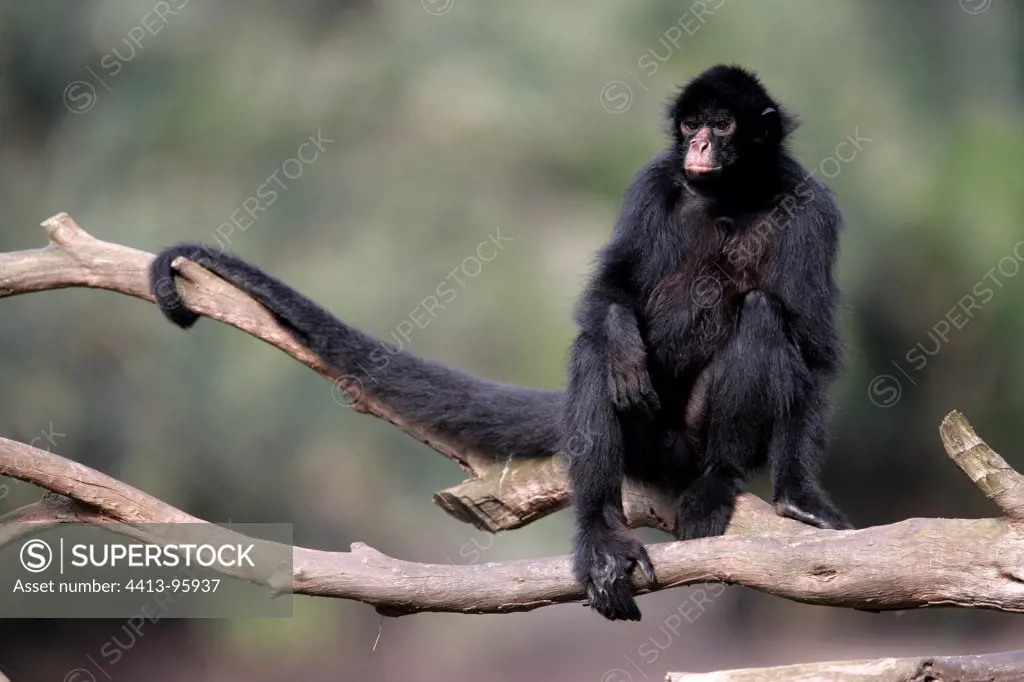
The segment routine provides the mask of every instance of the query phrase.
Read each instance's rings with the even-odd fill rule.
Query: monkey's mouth
[[[695,165],[686,165],[685,169],[688,173],[699,174],[715,173],[722,170],[723,166]]]

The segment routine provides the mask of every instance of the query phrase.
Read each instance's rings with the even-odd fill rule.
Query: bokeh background
[[[611,231],[621,193],[635,169],[664,145],[662,108],[674,88],[714,62],[736,62],[756,70],[776,96],[805,120],[792,142],[798,157],[834,189],[847,218],[839,269],[849,367],[833,393],[837,407],[826,484],[859,526],[918,516],[986,516],[995,512],[942,452],[936,427],[948,410],[961,409],[993,447],[1024,469],[1023,245],[1024,189],[1024,4],[1001,0],[604,2],[405,0],[187,1],[0,1],[0,251],[42,247],[40,221],[62,209],[100,239],[153,251],[180,240],[220,241],[366,330],[385,338],[495,230],[511,240],[426,327],[412,331],[406,347],[481,376],[539,387],[558,388],[573,328],[569,316],[596,249]],[[65,290],[0,300],[0,433],[87,463],[205,519],[293,523],[296,543],[338,550],[359,539],[395,557],[416,561],[468,563],[567,553],[572,523],[567,512],[495,538],[458,523],[431,504],[431,493],[461,480],[457,467],[392,427],[337,405],[328,382],[257,340],[207,320],[187,335],[166,324],[149,303],[94,290]],[[117,680],[602,680],[660,680],[667,670],[703,670],[851,657],[992,651],[1020,647],[1024,619],[1006,614],[945,610],[876,614],[801,605],[731,586],[675,633],[665,619],[684,608],[693,591],[678,589],[642,597],[643,622],[610,624],[574,604],[503,616],[422,615],[386,621],[361,604],[296,597],[291,620],[160,621],[132,639],[119,621],[0,621],[0,669],[15,681],[62,680],[75,667]],[[269,182],[276,199],[244,229],[221,227]],[[5,511],[36,499],[39,491],[17,484],[0,504]],[[323,139],[313,162],[288,163],[310,136]],[[115,664],[98,653],[114,637],[122,654]]]

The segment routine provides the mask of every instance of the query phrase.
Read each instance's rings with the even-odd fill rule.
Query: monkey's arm
[[[564,395],[559,391],[542,391],[485,381],[386,344],[341,321],[291,287],[235,255],[199,244],[181,244],[158,253],[150,268],[150,286],[157,304],[168,319],[183,329],[191,326],[199,317],[184,306],[176,290],[172,264],[176,258],[185,257],[225,279],[265,306],[291,334],[330,366],[349,377],[359,390],[393,409],[405,421],[496,459],[549,456],[557,452],[559,442],[558,419]]]
[[[658,157],[639,171],[624,195],[621,211],[611,238],[598,255],[598,266],[577,307],[575,319],[581,330],[589,334],[594,345],[594,352],[601,355],[613,405],[621,412],[638,411],[651,414],[660,410],[660,402],[652,384],[648,370],[649,346],[640,321],[646,315],[641,271],[645,262],[649,267],[654,259],[649,252],[656,249],[654,233],[664,233],[665,211],[660,198],[663,191],[658,185],[664,161]]]
[[[638,620],[641,614],[633,596],[630,575],[635,567],[652,580],[654,571],[642,541],[628,528],[622,506],[622,486],[628,453],[621,418],[624,411],[636,408],[657,409],[657,401],[647,370],[647,354],[637,315],[641,308],[636,283],[637,245],[642,243],[645,213],[637,199],[638,184],[636,180],[624,198],[622,214],[610,241],[599,253],[597,269],[583,294],[574,316],[580,330],[570,352],[562,430],[568,445],[564,448],[576,521],[573,555],[574,575],[586,591],[590,605],[608,619]]]
[[[653,567],[643,543],[628,527],[622,505],[622,490],[626,453],[623,430],[611,400],[611,390],[607,380],[608,364],[604,339],[582,330],[570,351],[563,430],[568,442],[563,451],[567,463],[572,502],[576,515],[576,530],[573,546],[573,574],[585,590],[591,607],[608,619],[639,620],[641,615],[633,595],[630,573],[637,567],[652,581],[654,577]]]
[[[819,184],[812,197],[791,220],[781,237],[782,242],[777,265],[765,282],[766,291],[779,299],[786,313],[788,326],[808,365],[813,370],[833,377],[840,370],[842,363],[842,344],[835,317],[840,294],[832,275],[838,248],[838,236],[842,218],[827,189]]]
[[[622,412],[637,410],[652,414],[660,409],[660,403],[651,381],[647,368],[647,351],[636,316],[631,310],[620,304],[610,304],[605,317],[603,342],[606,350],[607,378],[613,405]]]

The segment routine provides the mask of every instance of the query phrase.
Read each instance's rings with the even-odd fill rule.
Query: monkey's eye
[[[692,119],[687,119],[682,122],[680,127],[682,132],[688,134],[692,134],[696,132],[699,128],[699,124],[696,120]]]
[[[732,126],[732,122],[725,119],[717,121],[714,125],[714,129],[719,132],[728,132]]]

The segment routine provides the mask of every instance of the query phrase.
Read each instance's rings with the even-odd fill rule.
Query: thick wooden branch
[[[668,673],[667,682],[809,682],[823,680],[834,680],[842,682],[1019,682],[1024,679],[1024,650],[971,656],[943,656],[824,662],[766,668],[742,669],[709,673]]]

